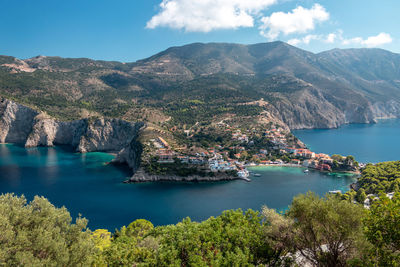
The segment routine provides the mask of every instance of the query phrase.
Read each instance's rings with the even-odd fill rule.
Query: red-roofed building
[[[293,159],[289,162],[292,164],[300,165],[301,161],[297,159]]]
[[[322,171],[331,171],[331,166],[327,164],[319,164],[316,169]]]

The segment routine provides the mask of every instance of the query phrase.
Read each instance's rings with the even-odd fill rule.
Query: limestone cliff
[[[85,134],[81,136],[80,142],[78,147],[78,151],[82,152],[101,151],[111,151],[118,152],[129,145],[134,137],[136,137],[138,131],[143,124],[141,123],[133,123],[129,122],[119,119],[108,119],[100,118],[91,123],[88,123]]]
[[[391,101],[383,102],[378,102],[371,106],[370,110],[375,119],[395,118],[399,117],[400,111],[400,103],[397,102],[393,100],[389,100]]]
[[[25,147],[47,146],[60,145],[70,145],[75,148],[79,146],[81,138],[85,133],[88,126],[87,120],[78,120],[69,122],[65,122],[57,121],[50,117],[43,114],[38,114],[35,118],[33,123],[32,130],[27,139],[25,143]]]
[[[27,138],[31,132],[34,119],[39,113],[25,106],[18,104],[14,102],[0,97],[0,143],[24,143]]]
[[[101,118],[93,120],[89,119],[83,119],[66,122],[58,121],[43,113],[40,113],[30,108],[0,97],[0,143],[8,142],[13,143],[23,144],[27,147],[63,145],[69,145],[81,153],[98,151],[109,152],[117,152],[118,156],[115,162],[128,164],[134,171],[139,167],[142,150],[141,144],[137,140],[140,128],[145,125],[141,122],[134,123],[118,119],[109,119]]]
[[[393,100],[385,102],[377,102],[373,104],[371,102],[367,102],[360,104],[346,104],[339,108],[333,105],[324,99],[305,95],[297,97],[296,102],[283,100],[276,104],[272,109],[271,113],[277,118],[283,121],[291,130],[302,129],[329,128],[337,128],[344,124],[361,123],[376,123],[378,119],[396,118],[400,116],[400,103]]]
[[[142,144],[135,139],[137,138],[133,138],[130,143],[118,153],[117,157],[113,160],[113,163],[120,164],[127,164],[134,172],[139,168],[141,159],[141,155],[143,150]]]

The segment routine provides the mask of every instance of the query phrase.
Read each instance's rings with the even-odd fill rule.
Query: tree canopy
[[[362,175],[358,181],[359,186],[364,189],[367,194],[378,194],[381,192],[389,193],[387,192],[399,192],[400,178],[400,161],[393,161],[387,162],[379,163],[375,165],[369,163],[362,172]]]
[[[98,229],[92,232],[86,228],[87,220],[79,217],[74,224],[66,208],[56,208],[49,201],[42,197],[36,197],[29,203],[26,198],[8,194],[0,195],[0,264],[8,266],[204,266],[301,266],[308,264],[315,266],[400,266],[400,194],[395,195],[391,200],[381,193],[380,200],[373,203],[370,210],[334,195],[322,197],[310,192],[304,195],[296,196],[285,213],[279,213],[264,206],[261,213],[251,210],[229,210],[216,217],[211,217],[203,222],[194,222],[189,217],[174,225],[156,226],[144,219],[139,219],[112,233],[105,229]]]
[[[18,197],[12,194],[0,195],[0,264],[4,264],[8,266],[87,266],[91,261],[91,256],[95,250],[94,243],[91,238],[90,231],[86,228],[87,219],[77,218],[75,224],[71,224],[72,219],[66,208],[56,208],[46,199],[42,197],[35,197],[29,204],[24,196]]]

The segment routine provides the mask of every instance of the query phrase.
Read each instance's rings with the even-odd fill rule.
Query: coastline
[[[307,169],[306,167],[296,164],[291,164],[287,163],[289,164],[261,164],[253,165],[249,164],[245,165],[246,169],[248,167],[278,167],[294,167]]]
[[[300,168],[309,170],[316,171],[323,173],[331,173],[344,174],[361,175],[361,172],[357,171],[334,171],[328,172],[330,171],[323,171],[311,168],[306,167],[301,165],[295,164],[291,164],[287,163],[289,164],[265,164],[249,165],[251,164],[245,165],[247,169],[247,167],[253,168],[262,167],[283,167],[296,168]]]
[[[183,177],[184,176],[170,175],[154,175],[146,173],[140,169],[133,174],[134,175],[122,183],[136,183],[155,182],[159,181],[182,182],[212,182],[227,181],[242,180],[247,182],[251,182],[251,179],[247,177],[238,177],[230,176],[224,173],[216,173],[216,176],[203,176],[195,175]],[[331,172],[323,171],[305,167],[297,164],[284,163],[282,164],[246,164],[245,167],[248,168],[273,167],[299,168],[302,169],[316,171],[323,173],[332,173],[343,174],[360,175],[360,172],[350,171]],[[99,152],[107,154],[114,158],[110,161],[105,164],[118,164],[113,160],[118,156],[118,152],[114,151],[92,151],[95,152]],[[13,143],[0,143],[6,145],[17,145],[19,144]],[[60,145],[58,145],[46,146],[49,147],[56,147]]]
[[[212,182],[227,181],[240,180],[249,181],[249,179],[245,179],[237,176],[231,176],[224,173],[216,173],[215,176],[204,176],[194,175],[183,177],[185,176],[169,175],[156,175],[147,173],[140,167],[135,174],[130,178],[123,182],[126,183],[135,183],[156,182],[160,181],[183,182]]]

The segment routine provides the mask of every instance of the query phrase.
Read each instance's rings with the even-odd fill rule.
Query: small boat
[[[338,194],[342,192],[341,190],[332,190],[328,192],[331,194]]]
[[[261,175],[262,174],[256,173],[252,174],[256,177],[260,177]]]
[[[244,169],[237,172],[237,173],[239,177],[247,181],[250,181],[250,179],[248,179],[249,173],[247,170],[248,169]]]
[[[310,170],[306,169],[305,168],[304,173],[309,173],[309,171]]]

